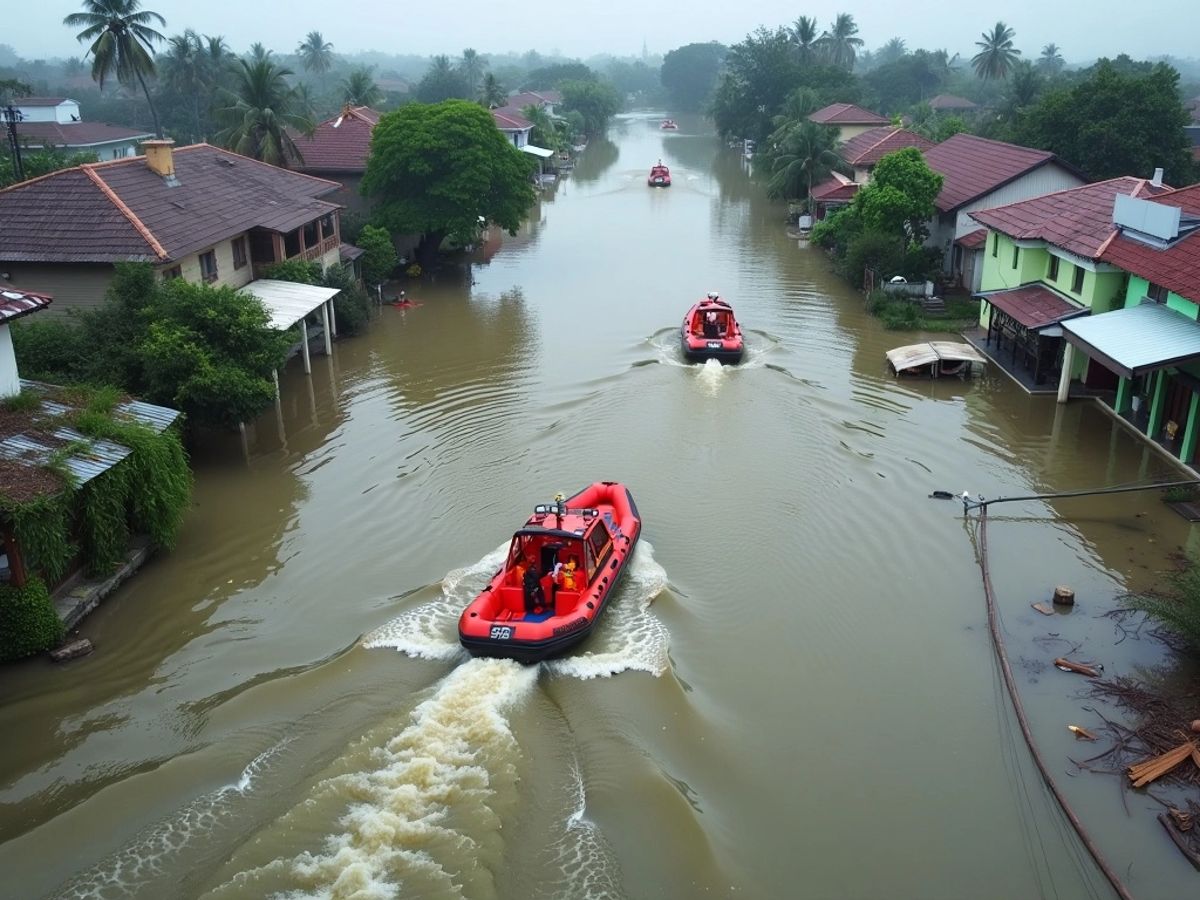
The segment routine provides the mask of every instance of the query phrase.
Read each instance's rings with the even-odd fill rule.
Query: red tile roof
[[[1009,315],[1026,328],[1036,329],[1088,312],[1086,308],[1071,302],[1042,285],[1027,285],[1015,289],[979,294],[990,304]]]
[[[928,101],[930,107],[936,111],[953,110],[969,110],[978,108],[978,105],[968,99],[954,95],[940,94]]]
[[[52,301],[50,295],[19,290],[6,284],[0,284],[0,324],[4,324],[22,316],[46,308]]]
[[[493,108],[491,112],[498,128],[502,130],[521,130],[533,128],[533,124],[522,114],[520,109],[512,106]]]
[[[1144,179],[1123,176],[1118,178],[1052,193],[1000,207],[971,213],[971,218],[1014,239],[1041,240],[1081,257],[1096,260],[1115,233],[1112,218],[1114,199],[1119,193],[1146,199],[1171,189],[1156,188]]]
[[[1200,303],[1200,230],[1196,230],[1165,249],[1158,249],[1119,233],[1104,249],[1100,259],[1133,274],[1144,278],[1190,300]],[[1154,202],[1181,208],[1186,215],[1200,216],[1200,184],[1154,196]]]
[[[843,201],[847,202],[854,197],[860,186],[839,173],[834,172],[831,178],[812,188],[812,196],[815,201],[826,203]]]
[[[885,155],[900,149],[916,146],[923,151],[934,146],[934,142],[917,133],[889,125],[889,126],[871,129],[853,137],[843,143],[838,154],[848,165],[860,167],[873,166]]]
[[[508,99],[507,106],[517,109],[522,109],[527,106],[541,107],[548,104],[552,105],[561,102],[561,94],[556,91],[527,91],[511,95]]]
[[[875,125],[890,125],[890,120],[878,114],[853,104],[847,103],[836,103],[825,107],[809,115],[809,120],[817,123],[824,124],[854,125],[858,124]]]
[[[65,124],[50,122],[20,122],[16,127],[18,136],[24,146],[43,147],[48,146],[71,148],[86,147],[123,141],[149,139],[153,137],[153,132],[99,123],[84,122]]]
[[[346,109],[338,115],[318,124],[310,137],[292,132],[292,138],[303,159],[292,167],[297,171],[305,172],[356,173],[365,172],[372,131],[382,114],[366,105]]]
[[[165,262],[179,259],[255,227],[285,232],[340,208],[317,198],[338,189],[340,184],[265,164],[203,143],[173,150],[177,186],[171,186],[139,157],[81,166],[52,173],[0,190],[0,261],[111,263],[121,261]]]
[[[983,246],[986,242],[988,232],[986,228],[980,228],[956,239],[954,243],[966,249],[975,249]]]
[[[13,105],[19,107],[23,106],[28,107],[54,107],[68,101],[69,98],[57,97],[40,97],[33,96],[29,97],[24,97],[13,101]]]
[[[930,167],[944,176],[943,187],[935,202],[940,212],[950,212],[1046,164],[1054,162],[1073,172],[1074,168],[1060,161],[1053,153],[987,139],[961,132],[925,151],[925,158]]]

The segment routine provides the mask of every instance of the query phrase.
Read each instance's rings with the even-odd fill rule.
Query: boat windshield
[[[549,533],[541,534],[524,532],[515,534],[511,544],[506,569],[519,570],[523,573],[528,568],[535,567],[541,577],[553,574],[556,564],[566,566],[568,562],[573,561],[577,570],[582,567],[585,556],[583,539],[579,537],[569,537],[560,533]]]

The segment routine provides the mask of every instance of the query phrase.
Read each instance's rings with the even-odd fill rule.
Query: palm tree
[[[779,140],[771,159],[771,176],[767,185],[768,196],[775,198],[791,198],[803,195],[810,204],[813,183],[828,176],[839,160],[836,151],[837,131],[804,119],[785,126]]]
[[[1018,111],[1034,104],[1044,85],[1044,78],[1036,68],[1028,61],[1021,61],[1013,67],[1008,87],[1008,91],[1003,104],[1009,118],[1013,117]]]
[[[255,42],[250,47],[247,55],[252,62],[260,62],[268,60],[272,55],[273,52],[265,47],[261,42]]]
[[[233,89],[221,89],[221,99],[227,104],[217,110],[218,119],[226,126],[215,138],[221,145],[240,154],[279,166],[303,159],[286,129],[291,128],[304,133],[312,133],[313,122],[300,110],[300,101],[286,80],[293,72],[267,59],[242,60],[234,67]]]
[[[1001,21],[997,21],[991,33],[985,32],[981,34],[982,40],[975,43],[981,50],[971,60],[978,77],[987,80],[1006,78],[1017,62],[1021,52],[1013,47],[1014,30]]]
[[[325,41],[322,34],[317,31],[310,31],[304,41],[299,44],[297,52],[305,69],[322,77],[333,65],[333,44]]]
[[[818,25],[815,17],[799,16],[791,30],[793,40],[796,45],[799,59],[805,63],[810,62],[816,54],[819,37]]]
[[[897,37],[893,37],[886,42],[875,55],[876,62],[881,65],[896,61],[902,58],[907,53],[906,42],[901,38]]]
[[[543,108],[530,105],[523,108],[521,114],[534,125],[530,135],[530,140],[533,144],[553,150],[560,150],[565,148],[565,141],[549,115]]]
[[[864,43],[862,39],[857,37],[858,27],[851,14],[839,13],[827,31],[823,33],[818,42],[832,64],[849,70],[853,68],[857,51]]]
[[[1065,66],[1065,62],[1061,54],[1060,49],[1055,43],[1049,43],[1043,48],[1038,63],[1038,67],[1048,74],[1054,75],[1061,71]]]
[[[77,36],[78,42],[93,41],[87,53],[93,56],[92,77],[103,89],[104,79],[114,75],[120,84],[127,85],[136,80],[140,84],[150,109],[157,137],[161,139],[164,135],[144,77],[156,74],[151,44],[164,40],[164,36],[150,25],[155,22],[165,27],[165,19],[156,12],[141,9],[140,0],[83,0],[84,11],[71,14],[63,19],[64,26],[84,28]]]
[[[481,105],[490,108],[506,105],[507,95],[503,86],[493,74],[489,72],[484,76],[478,92],[478,98]]]
[[[373,74],[373,67],[363,66],[352,70],[342,81],[339,86],[342,102],[355,106],[370,106],[382,99],[382,93],[376,84]]]
[[[170,37],[167,42],[167,51],[161,58],[164,83],[182,98],[189,98],[192,108],[193,139],[200,140],[204,132],[201,122],[200,99],[206,92],[207,64],[204,47],[198,34],[191,29],[186,29],[184,33]]]
[[[477,92],[486,66],[486,60],[473,49],[467,48],[462,51],[462,58],[460,69],[466,81],[472,96]]]

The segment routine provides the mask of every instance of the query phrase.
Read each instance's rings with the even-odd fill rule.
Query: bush
[[[367,225],[362,228],[356,245],[365,251],[361,261],[364,280],[371,285],[378,285],[388,280],[398,263],[398,259],[392,237],[385,228]]]
[[[275,263],[264,270],[263,277],[273,279],[313,285],[322,284],[322,272],[321,265],[317,262],[298,259],[291,259]]]
[[[337,265],[329,267],[324,273],[322,281],[325,286],[340,289],[340,293],[333,298],[334,314],[339,335],[354,335],[364,331],[369,321],[371,304],[369,296],[356,279],[351,268],[345,265]]]
[[[1164,626],[1184,639],[1196,652],[1200,654],[1200,571],[1192,558],[1185,569],[1168,577],[1169,591],[1164,594],[1137,595],[1129,598],[1130,606],[1145,612]]]
[[[22,589],[8,585],[0,586],[0,660],[7,661],[21,659],[51,649],[61,642],[64,635],[64,627],[53,606],[45,583],[36,578],[31,578]]]
[[[11,328],[14,350],[22,376],[33,379],[68,383],[80,380],[84,377],[84,362],[88,357],[83,332],[77,325],[66,320],[51,318],[40,318],[32,321],[16,321]]]

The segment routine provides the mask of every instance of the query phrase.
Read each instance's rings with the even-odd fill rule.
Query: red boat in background
[[[691,308],[684,318],[681,331],[682,350],[686,359],[693,360],[717,359],[718,361],[735,363],[740,361],[744,352],[744,338],[730,305],[715,292],[709,292],[705,298]]]
[[[659,127],[664,130],[677,130],[678,126],[673,119],[663,119]]]
[[[669,187],[671,184],[671,178],[669,168],[660,162],[652,167],[648,177],[648,185],[652,187]]]
[[[513,536],[505,563],[479,595],[465,609],[459,619],[459,641],[474,656],[510,658],[530,664],[560,653],[590,635],[630,560],[641,532],[641,518],[628,488],[617,482],[596,482],[565,501],[560,493],[553,503],[536,506],[533,514]]]

